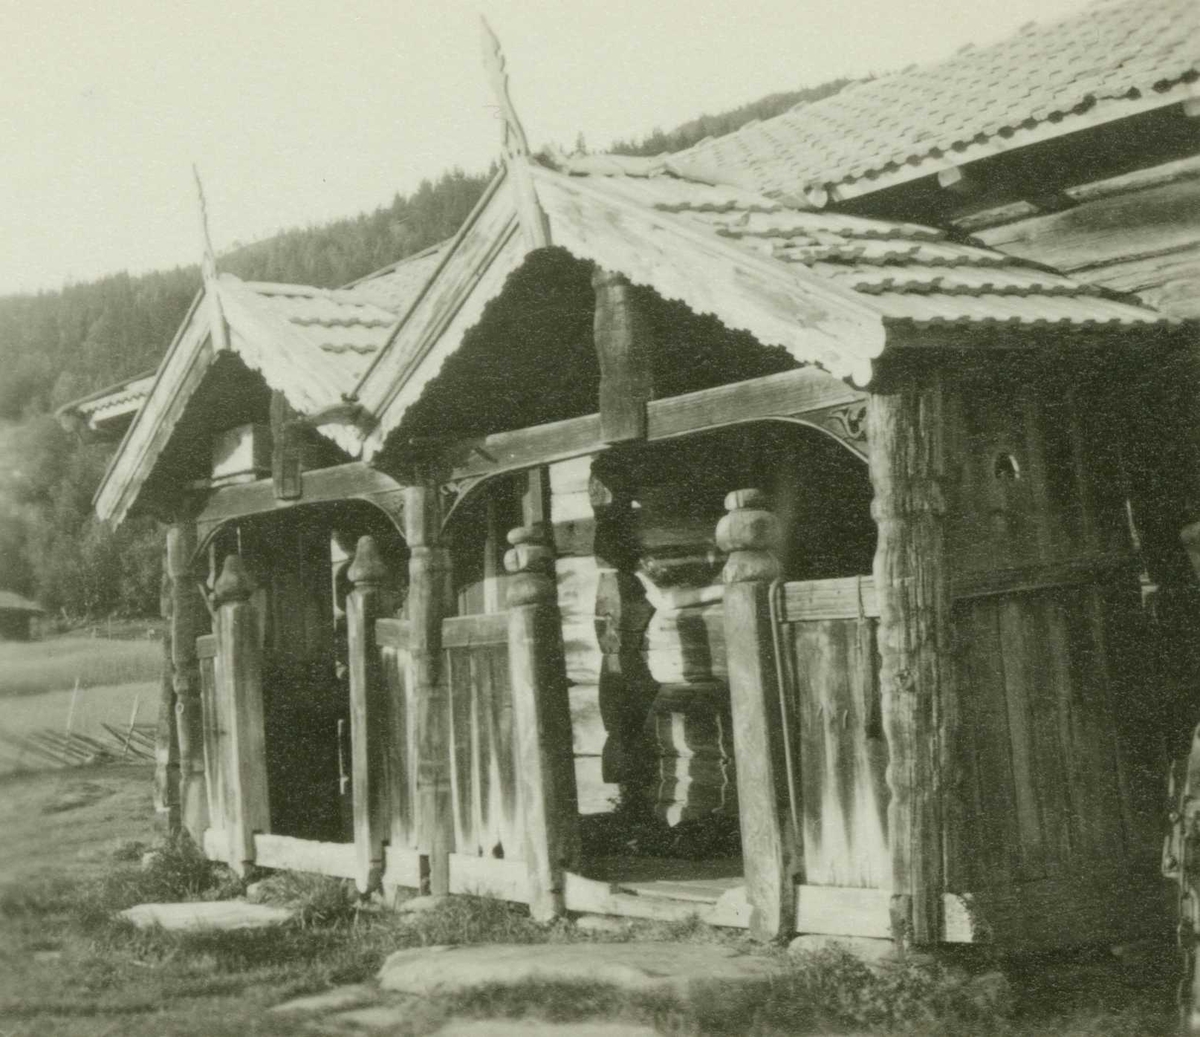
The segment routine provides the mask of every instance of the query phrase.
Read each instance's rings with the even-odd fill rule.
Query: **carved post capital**
[[[744,582],[773,580],[781,574],[781,567],[776,552],[782,539],[779,519],[768,509],[769,499],[763,491],[755,489],[735,490],[727,495],[724,502],[728,513],[717,523],[716,538],[718,547],[729,554],[722,574],[723,582],[730,584]]]
[[[507,538],[512,547],[505,554],[504,562],[506,571],[512,575],[508,583],[508,602],[511,607],[553,601],[556,591],[554,573],[555,553],[548,544],[549,536],[544,523],[536,522],[528,526],[518,527],[510,531]]]
[[[347,571],[347,577],[356,588],[366,586],[378,586],[387,576],[387,569],[374,537],[367,535],[359,537],[352,563]]]
[[[214,587],[214,599],[218,605],[248,600],[254,589],[254,583],[240,556],[236,554],[229,554],[224,561],[222,571]]]

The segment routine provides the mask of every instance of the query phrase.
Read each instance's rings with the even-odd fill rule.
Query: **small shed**
[[[1179,409],[1191,398],[1191,329],[1141,304],[928,226],[817,210],[802,198],[758,193],[685,156],[644,162],[602,156],[553,171],[530,159],[497,62],[492,65],[505,122],[505,165],[455,239],[342,291],[242,282],[207,265],[204,289],[173,342],[95,498],[101,518],[149,512],[168,522],[166,575],[179,769],[160,768],[157,804],[217,860],[353,877],[361,889],[479,892],[528,904],[538,918],[583,911],[656,918],[701,917],[770,938],[800,932],[1040,948],[1127,937],[1157,926],[1160,745],[1170,703],[1157,667],[1155,615],[1143,607],[1143,585],[1177,588],[1190,578],[1174,504],[1198,471],[1193,443],[1172,443],[1143,415]]]
[[[17,641],[27,641],[31,639],[33,619],[44,611],[39,605],[11,591],[0,590],[0,640]]]

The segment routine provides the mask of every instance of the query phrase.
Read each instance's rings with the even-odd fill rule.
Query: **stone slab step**
[[[151,928],[157,926],[170,931],[225,930],[260,928],[281,924],[294,917],[294,911],[283,907],[236,901],[221,901],[154,904],[142,904],[120,912],[120,916],[126,918],[139,928]]]

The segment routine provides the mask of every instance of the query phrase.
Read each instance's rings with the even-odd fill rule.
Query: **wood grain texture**
[[[415,718],[417,762],[417,819],[420,847],[429,856],[429,890],[434,896],[449,892],[449,855],[454,849],[454,820],[449,768],[449,696],[443,664],[441,635],[443,619],[450,597],[450,565],[447,550],[437,542],[441,525],[439,492],[431,480],[406,488],[405,503],[406,537],[410,551],[410,578],[407,611],[408,616],[410,681],[416,705]]]
[[[203,755],[210,829],[224,830],[226,823],[226,796],[224,784],[225,771],[222,760],[221,721],[218,709],[218,691],[216,673],[216,639],[214,635],[205,635],[197,639],[197,655],[199,660],[201,699],[201,709],[203,721]]]
[[[620,274],[597,268],[591,277],[595,294],[594,341],[600,369],[600,379],[598,407],[601,421],[601,438],[606,444],[645,438],[647,433],[647,404],[654,396],[649,326],[638,306],[638,299],[627,278]]]
[[[571,722],[561,628],[553,575],[554,558],[543,523],[515,530],[508,536],[513,548],[505,555],[505,568],[511,575],[509,586],[509,664],[512,693],[513,737],[523,830],[522,853],[527,868],[531,915],[542,920],[564,913],[563,874],[579,857],[578,804],[572,747]]]
[[[359,539],[348,575],[354,586],[346,600],[347,642],[350,700],[354,839],[356,864],[355,881],[360,893],[365,894],[379,887],[381,881],[389,804],[386,765],[389,700],[380,667],[380,653],[375,638],[377,618],[383,607],[383,583],[387,574],[373,537],[365,536]]]
[[[228,864],[241,876],[255,863],[254,834],[270,831],[270,811],[266,767],[266,751],[263,715],[261,654],[255,610],[248,600],[252,586],[237,554],[228,556],[215,590],[218,603],[216,630],[219,658],[217,673],[220,689],[219,714],[224,716],[229,741],[223,757],[226,765]]]
[[[156,718],[155,741],[155,769],[153,787],[153,798],[157,831],[164,836],[179,834],[180,829],[179,778],[179,744],[176,729],[176,720],[171,627],[171,615],[173,608],[172,586],[166,554],[166,544],[164,538],[160,590],[160,612],[165,622],[162,634],[162,657]]]
[[[747,894],[752,911],[751,932],[758,939],[775,939],[787,933],[794,921],[795,876],[800,866],[798,836],[788,819],[799,790],[790,787],[780,715],[781,697],[778,685],[768,598],[769,581],[779,575],[778,563],[773,554],[779,535],[777,520],[762,506],[763,496],[757,491],[735,491],[725,500],[729,512],[717,527],[717,544],[729,554],[723,576],[725,582],[724,619],[739,798],[739,817]]]
[[[357,849],[352,843],[334,843],[294,838],[275,834],[261,833],[254,836],[255,864],[261,867],[317,874],[358,881],[360,868]]]
[[[172,605],[171,616],[172,664],[176,717],[176,733],[179,740],[179,789],[181,824],[198,846],[210,824],[204,757],[204,722],[196,641],[207,625],[207,610],[200,597],[190,564],[196,548],[195,524],[186,520],[172,524],[167,533],[167,564],[171,582]]]
[[[943,729],[942,701],[953,692],[949,571],[945,550],[943,481],[945,477],[943,391],[936,378],[930,386],[911,383],[887,395],[872,395],[869,402],[869,465],[874,494],[872,513],[879,529],[873,574],[880,608],[879,639],[882,714],[889,752],[888,783],[891,795],[887,828],[891,847],[894,935],[899,942],[929,943],[938,940],[943,882],[943,836],[941,814],[941,740],[954,736]]]

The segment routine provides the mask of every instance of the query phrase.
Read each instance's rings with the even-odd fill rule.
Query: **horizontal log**
[[[529,880],[526,863],[518,859],[484,857],[451,853],[450,858],[450,893],[475,895],[526,904],[530,901]]]
[[[791,582],[784,585],[781,619],[785,622],[797,622],[868,617],[879,617],[879,609],[873,577],[868,576]]]
[[[953,595],[955,599],[969,599],[994,595],[1082,585],[1119,574],[1134,575],[1140,570],[1136,557],[1125,553],[1104,553],[1073,558],[1065,561],[984,572],[956,575],[952,581]]]
[[[201,539],[222,523],[230,519],[308,504],[337,501],[350,498],[368,500],[392,516],[401,514],[403,486],[390,476],[362,462],[350,462],[345,464],[302,472],[302,496],[292,500],[280,500],[275,496],[273,480],[268,478],[217,489],[210,493],[197,517],[198,533]]]
[[[858,936],[888,939],[892,937],[890,911],[892,891],[888,889],[826,886],[802,884],[797,886],[795,932],[840,936]],[[942,931],[939,938],[944,942],[979,942],[983,934],[978,927],[972,927],[969,896],[946,892],[942,898]]]
[[[405,620],[394,618],[384,618],[376,621],[376,637],[378,645],[382,648],[389,648],[404,651],[408,651],[409,641],[409,623]]]
[[[334,843],[300,839],[276,834],[256,834],[254,838],[255,864],[262,867],[303,872],[342,878],[353,879],[356,874],[356,858],[354,843]]]
[[[508,612],[451,617],[442,621],[442,643],[444,648],[457,648],[484,645],[507,644]]]

